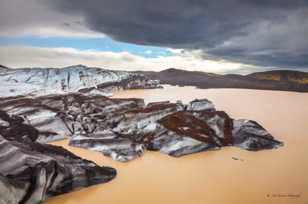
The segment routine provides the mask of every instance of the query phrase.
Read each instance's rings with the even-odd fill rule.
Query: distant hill
[[[248,76],[261,80],[279,81],[288,82],[292,82],[302,84],[308,84],[308,73],[304,72],[287,70],[276,70],[274,71],[260,72],[249,74]]]
[[[2,88],[0,91],[0,97],[15,95],[33,94],[38,95],[50,93],[74,92],[79,91],[94,92],[98,90],[105,92],[113,87],[126,87],[145,88],[158,86],[156,79],[160,80],[161,84],[167,84],[185,86],[195,86],[201,88],[239,88],[269,90],[277,90],[303,92],[308,92],[308,73],[304,72],[289,70],[277,70],[262,72],[258,72],[246,75],[230,74],[225,75],[196,71],[189,71],[172,68],[157,72],[140,71],[136,72],[118,71],[80,65],[76,65],[63,68],[25,68],[13,69],[0,65],[0,84]]]
[[[303,92],[308,92],[308,72],[303,72],[288,70],[278,70],[254,73],[246,75],[229,74],[223,75],[204,72],[188,71],[172,68],[157,72],[140,72],[152,79],[160,79],[162,84],[164,83],[173,85],[188,86],[195,86],[201,88],[244,88],[251,89],[274,90],[292,91]]]

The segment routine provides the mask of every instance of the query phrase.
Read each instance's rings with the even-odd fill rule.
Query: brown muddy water
[[[124,98],[133,97],[144,98],[146,102],[166,100],[187,102],[197,98],[207,98],[214,102],[217,109],[224,110],[231,116],[235,118],[244,118],[256,120],[279,140],[283,141],[285,145],[279,149],[251,152],[232,147],[224,148],[220,150],[204,152],[177,158],[173,158],[158,152],[146,152],[144,156],[128,163],[122,163],[114,161],[97,152],[67,146],[67,140],[53,142],[53,144],[60,145],[82,157],[94,161],[100,165],[108,165],[117,169],[118,175],[114,180],[108,183],[94,186],[70,193],[48,199],[44,204],[207,204],[308,204],[308,94],[291,92],[254,90],[232,89],[197,89],[193,87],[175,87],[167,86],[163,89],[149,90],[137,90],[121,91],[114,94],[114,98]]]

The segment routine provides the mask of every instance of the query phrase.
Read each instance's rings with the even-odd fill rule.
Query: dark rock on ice
[[[232,145],[233,143],[232,131],[233,127],[233,119],[231,119],[228,115],[228,114],[223,111],[199,111],[193,113],[195,117],[202,121],[204,121],[210,128],[214,133],[214,138],[213,138],[217,146],[225,146]]]
[[[210,101],[206,99],[196,99],[192,101],[187,105],[187,110],[192,111],[214,111],[215,109],[215,108],[214,104]]]
[[[85,136],[86,135],[75,135],[69,140],[69,145],[76,147],[80,147],[96,151],[102,152],[106,156],[110,156],[114,160],[118,161],[125,162],[129,161],[137,157],[142,155],[144,151],[144,145],[139,143],[134,142],[128,138],[118,136],[111,132],[109,133],[89,135]]]
[[[273,136],[264,129],[261,125],[254,121],[242,119],[238,120],[234,120],[234,127],[233,131],[234,145],[247,150],[258,151],[256,150],[268,149],[277,148],[283,144],[279,141],[275,140]]]
[[[2,125],[0,123],[0,134],[11,140],[15,140],[20,141],[28,140],[32,142],[36,141],[38,137],[39,133],[39,131],[37,130],[32,126],[25,124],[24,125],[24,120],[22,117],[18,116],[11,116],[9,115],[5,112],[0,110],[0,120],[6,122],[6,124]]]

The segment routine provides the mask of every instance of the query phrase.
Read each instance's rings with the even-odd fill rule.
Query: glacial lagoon
[[[245,118],[258,121],[264,127],[277,139],[284,142],[284,146],[277,149],[251,152],[234,147],[227,147],[217,151],[207,151],[178,158],[174,158],[158,152],[148,152],[141,157],[128,163],[121,163],[104,156],[100,153],[79,148],[69,147],[66,140],[54,142],[51,144],[60,145],[84,158],[95,161],[99,165],[111,166],[117,169],[118,173],[117,177],[111,182],[86,188],[49,199],[43,203],[50,204],[104,204],[145,204],[168,204],[172,203],[183,204],[236,204],[240,203],[259,204],[274,204],[278,203],[295,204],[308,203],[308,180],[307,176],[308,168],[308,94],[292,92],[234,89],[199,89],[191,87],[164,86],[164,89],[132,90],[119,91],[114,93],[113,98],[144,98],[145,102],[163,101],[167,100],[174,101],[181,100],[186,103],[196,98],[206,98],[212,101],[218,110],[224,110],[233,118]]]

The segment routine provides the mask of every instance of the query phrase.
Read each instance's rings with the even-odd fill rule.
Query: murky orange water
[[[250,152],[236,148],[230,147],[217,151],[204,152],[177,158],[173,158],[158,152],[146,152],[144,156],[128,163],[115,162],[99,153],[67,146],[67,141],[54,142],[54,144],[63,146],[82,157],[93,160],[99,164],[115,167],[118,171],[118,175],[113,181],[49,199],[45,204],[147,204],[264,204],[271,203],[308,204],[308,94],[304,93],[232,89],[214,89],[204,90],[191,87],[168,87],[162,90],[134,90],[118,92],[113,97],[136,97],[145,98],[146,102],[164,100],[170,100],[174,101],[180,99],[186,102],[196,98],[207,98],[213,101],[218,109],[224,110],[233,117],[253,119],[257,121],[272,133],[276,138],[285,142],[285,146],[279,149],[256,152]],[[236,157],[243,160],[235,160],[231,157]]]

